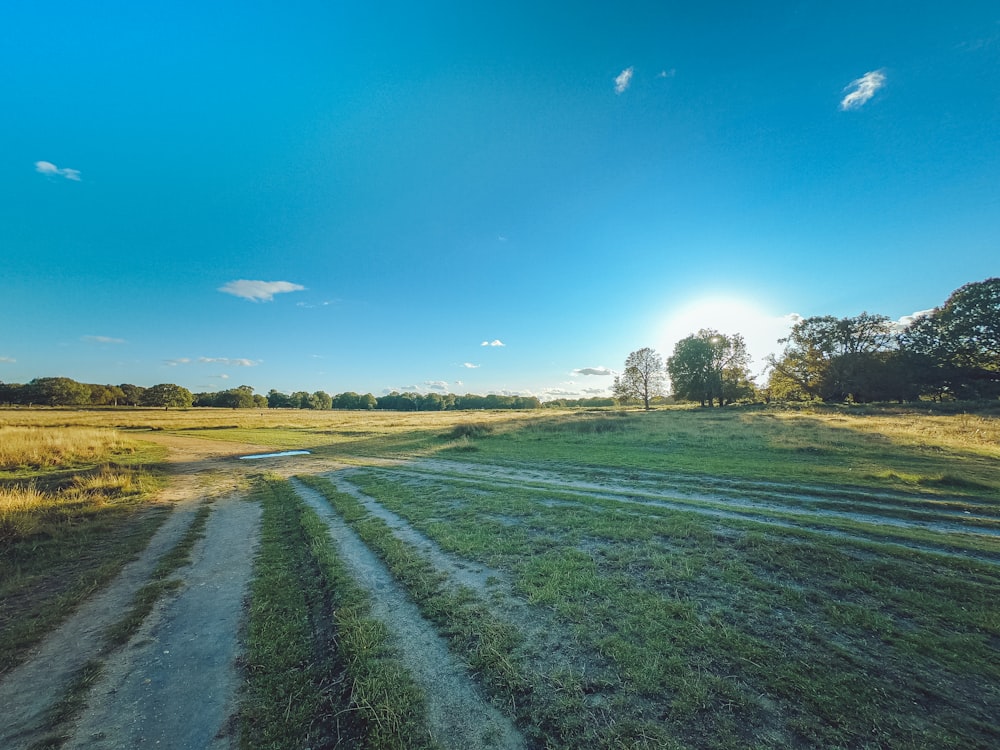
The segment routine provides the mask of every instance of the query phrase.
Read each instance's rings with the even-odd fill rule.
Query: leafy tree
[[[7,404],[21,404],[28,403],[28,390],[25,385],[14,383],[0,383],[0,403]]]
[[[291,398],[286,394],[279,392],[272,388],[268,393],[266,398],[267,404],[269,408],[292,408]]]
[[[90,403],[91,391],[90,386],[65,377],[45,377],[34,379],[27,384],[29,395],[32,402],[55,406],[83,405]]]
[[[310,395],[309,400],[310,408],[318,410],[328,410],[332,408],[332,397],[327,393],[325,391],[319,390]]]
[[[145,390],[140,403],[144,406],[161,407],[190,408],[194,400],[193,394],[186,388],[173,384],[157,384]]]
[[[616,398],[624,401],[639,400],[643,402],[645,410],[650,410],[650,402],[653,398],[663,395],[664,383],[664,369],[661,356],[653,349],[646,347],[629,354],[626,360],[624,372],[614,378],[613,391]]]
[[[679,399],[697,401],[703,406],[712,406],[717,402],[720,407],[738,400],[753,397],[754,387],[748,368],[749,356],[741,334],[725,335],[713,329],[702,329],[677,343],[672,356],[668,359],[667,368],[671,380],[673,393]]]
[[[254,408],[255,404],[253,390],[252,386],[242,385],[239,387],[222,391],[216,394],[211,405],[219,407],[230,408]]]
[[[957,398],[973,398],[997,395],[1000,391],[1000,278],[991,278],[983,281],[966,284],[951,294],[943,306],[914,321],[901,336],[903,349],[918,386],[924,392],[940,396],[947,395]]]
[[[817,398],[826,401],[869,401],[891,390],[887,381],[874,379],[879,372],[886,374],[893,370],[886,366],[895,356],[897,341],[892,324],[886,316],[863,312],[859,316],[839,319],[832,316],[819,316],[802,319],[794,325],[788,337],[778,340],[786,346],[781,357],[768,360],[772,370],[770,386],[773,394],[798,392],[808,398]]]
[[[143,387],[131,384],[122,384],[119,386],[124,396],[122,403],[132,406],[137,406],[141,403],[142,396],[146,389]]]

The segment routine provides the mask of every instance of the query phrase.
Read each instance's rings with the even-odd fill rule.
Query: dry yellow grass
[[[120,453],[130,451],[130,441],[112,429],[91,427],[45,426],[12,426],[0,424],[0,470],[8,470],[23,467],[46,467],[61,466],[78,462],[97,460],[112,453]]]

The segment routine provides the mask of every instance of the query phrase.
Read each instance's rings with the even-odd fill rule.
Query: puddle
[[[272,453],[247,455],[245,456],[239,456],[240,460],[248,460],[268,458],[310,454],[311,452],[307,450],[291,450]]]

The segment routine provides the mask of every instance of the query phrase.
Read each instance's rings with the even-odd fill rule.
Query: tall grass
[[[165,516],[166,506],[151,513],[141,512],[159,481],[156,475],[138,462],[149,455],[140,452],[134,442],[105,427],[0,425],[0,571],[0,672],[18,662],[31,647],[93,591],[113,577],[135,552],[142,547]]]
[[[0,470],[10,470],[27,467],[36,468],[52,467],[97,460],[104,456],[129,452],[133,450],[130,442],[113,430],[104,428],[70,426],[66,427],[18,426],[0,425]]]

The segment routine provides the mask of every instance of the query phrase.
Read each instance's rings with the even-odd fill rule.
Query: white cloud
[[[483,341],[480,346],[487,347],[503,347],[506,345],[498,339],[491,341]]]
[[[286,281],[234,280],[217,289],[218,291],[253,301],[271,301],[276,294],[305,290],[304,286]]]
[[[599,376],[609,376],[613,374],[612,370],[602,366],[600,367],[589,367],[576,369],[572,371],[572,375]]]
[[[67,168],[60,168],[48,161],[37,161],[34,165],[37,172],[50,176],[60,176],[72,181],[81,181],[81,174],[79,170]]]
[[[448,385],[447,381],[427,381],[423,384],[428,390],[446,393],[448,389]]]
[[[225,366],[238,367],[251,367],[259,365],[261,360],[252,360],[244,358],[239,358],[203,357],[198,358],[198,363],[208,363],[221,364]]]
[[[15,363],[16,359],[9,357],[3,356],[1,357],[0,358],[0,362],[7,363]]]
[[[675,77],[676,73],[676,69],[672,68],[669,70],[662,70],[657,74],[657,78],[671,78]]]
[[[872,71],[850,83],[844,90],[848,92],[840,104],[840,109],[844,111],[858,109],[871,99],[877,91],[885,85],[886,75],[881,71]]]
[[[89,335],[81,336],[81,340],[89,343],[112,344],[123,344],[128,343],[123,339],[105,336]]]
[[[892,322],[892,328],[897,332],[903,331],[917,320],[932,315],[936,310],[932,308],[932,309],[917,311],[908,315],[902,316],[899,320]]]
[[[177,358],[173,359],[164,360],[165,364],[172,367],[182,364],[187,364],[191,362],[191,358]]]
[[[480,367],[481,365],[474,364],[472,363],[466,362],[462,364],[462,368],[463,367],[467,369],[476,369]]]
[[[622,71],[615,79],[615,88],[616,94],[622,94],[629,88],[634,72],[634,67],[629,67]]]

